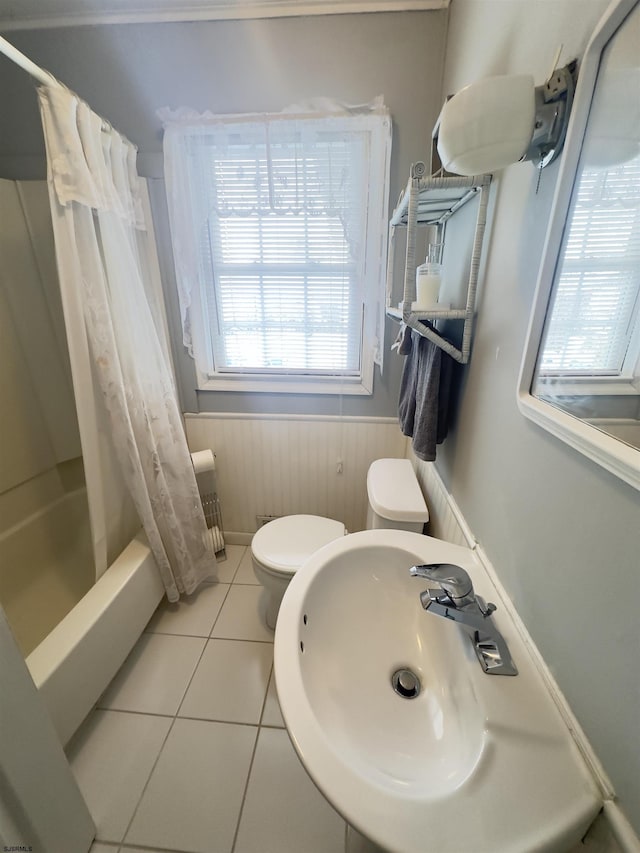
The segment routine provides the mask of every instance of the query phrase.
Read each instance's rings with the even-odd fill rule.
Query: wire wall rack
[[[468,177],[448,176],[427,176],[425,163],[419,162],[412,165],[409,180],[390,219],[388,252],[386,313],[390,317],[405,324],[433,342],[462,365],[469,362],[480,261],[487,217],[488,197],[492,176],[488,174]],[[416,239],[419,226],[435,226],[439,244],[443,242],[446,223],[459,210],[475,197],[479,199],[467,287],[465,307],[460,309],[436,308],[425,310],[413,310],[412,306],[416,299]],[[403,296],[400,308],[392,305],[396,232],[397,227],[407,228]],[[459,348],[446,339],[433,326],[424,324],[425,321],[458,320],[464,322],[461,344]]]

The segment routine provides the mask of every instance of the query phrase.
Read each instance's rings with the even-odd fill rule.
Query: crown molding
[[[39,0],[0,0],[0,31],[7,32],[21,30],[112,24],[146,23],[244,19],[406,11],[440,10],[448,7],[451,0],[301,0],[208,0],[137,0],[133,3],[122,0],[49,0],[46,4]]]

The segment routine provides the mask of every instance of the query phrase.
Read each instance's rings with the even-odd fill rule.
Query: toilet
[[[267,595],[266,621],[269,628],[275,629],[278,611],[286,589],[295,572],[319,549],[330,542],[347,534],[344,524],[335,520],[313,515],[291,515],[275,519],[258,530],[252,540],[251,551],[254,570]],[[421,533],[430,516],[410,460],[393,458],[376,460],[370,466],[367,477],[368,508],[367,517],[367,529],[398,529]]]

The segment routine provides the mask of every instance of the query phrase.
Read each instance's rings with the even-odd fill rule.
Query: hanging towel
[[[403,323],[402,323],[395,341],[391,348],[392,351],[396,349],[399,355],[408,355],[411,350],[412,343],[411,342],[411,328]]]
[[[450,396],[453,362],[450,356],[443,352],[438,346],[412,330],[410,350],[405,359],[401,382],[398,411],[400,425],[404,435],[412,437],[413,449],[417,457],[423,461],[433,461],[436,457],[436,445],[442,443],[446,437],[448,429]]]

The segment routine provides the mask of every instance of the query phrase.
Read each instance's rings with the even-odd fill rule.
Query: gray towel
[[[393,350],[397,350],[399,355],[407,355],[410,353],[412,345],[411,340],[411,335],[412,331],[410,327],[402,323],[395,341],[391,348]]]
[[[453,360],[436,345],[413,330],[411,336],[411,348],[405,360],[401,382],[398,411],[400,425],[404,435],[412,437],[413,450],[418,458],[424,461],[433,461],[436,457],[436,445],[442,443],[447,435],[449,419],[449,407]]]

